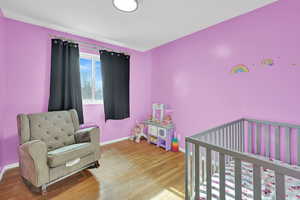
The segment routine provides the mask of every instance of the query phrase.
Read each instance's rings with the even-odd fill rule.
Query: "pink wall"
[[[175,110],[173,115],[177,128],[177,132],[183,136],[189,136],[220,124],[243,117],[300,123],[300,97],[299,93],[300,79],[300,28],[299,24],[300,14],[300,0],[282,0],[273,4],[242,16],[233,19],[177,40],[153,50],[152,89],[152,102],[166,103]],[[245,64],[250,69],[250,73],[230,74],[231,67],[238,64]],[[272,58],[276,61],[274,66],[265,67],[261,65],[262,58]],[[182,141],[181,147],[185,146]]]
[[[84,106],[85,121],[96,123],[101,126],[102,131],[101,140],[102,142],[116,139],[128,136],[133,125],[136,119],[140,120],[147,116],[150,106],[150,91],[151,57],[150,53],[142,53],[127,49],[121,48],[75,36],[36,26],[12,20],[5,19],[5,27],[7,34],[7,45],[5,46],[7,59],[5,65],[7,72],[7,93],[5,96],[5,109],[4,113],[5,117],[1,122],[3,130],[2,137],[4,151],[3,156],[4,164],[17,162],[17,146],[18,142],[16,122],[16,115],[19,113],[31,113],[47,111],[48,98],[49,94],[50,62],[50,57],[51,43],[48,34],[54,34],[61,35],[106,46],[111,47],[117,50],[125,50],[131,54],[131,84],[130,88],[131,110],[131,118],[126,120],[108,121],[105,125],[104,118],[103,106],[97,105]]]
[[[5,98],[5,67],[5,60],[4,62],[5,56],[5,50],[4,46],[5,38],[4,40],[5,34],[4,36],[5,32],[4,21],[1,9],[0,10],[0,72],[1,70],[0,77],[0,119],[1,123],[3,119],[3,113],[4,105],[3,101]],[[0,126],[0,171],[3,166],[3,161],[4,163],[3,156],[3,142],[2,138],[3,134],[3,128],[4,127]]]

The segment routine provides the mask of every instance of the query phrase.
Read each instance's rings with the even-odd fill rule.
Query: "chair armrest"
[[[97,127],[91,127],[93,128],[89,128],[81,129],[75,132],[75,139],[76,143],[90,142],[94,145],[98,145],[96,146],[99,147],[100,137],[100,129]]]
[[[91,127],[93,128],[89,128],[81,129],[75,132],[75,139],[76,143],[90,142],[93,146],[94,147],[94,151],[95,161],[99,160],[101,156],[100,149],[100,129],[97,127]]]
[[[43,142],[39,140],[34,140],[27,142],[19,146],[19,154],[21,175],[26,179],[31,182],[34,186],[39,187],[44,184],[49,182],[49,168],[47,162],[47,154],[48,152],[46,143]]]

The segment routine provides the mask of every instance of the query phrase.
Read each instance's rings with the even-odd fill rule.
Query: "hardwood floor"
[[[49,187],[47,196],[43,197],[40,194],[31,192],[24,184],[19,174],[18,168],[13,169],[6,172],[0,184],[0,200],[22,200],[33,199],[76,200],[169,200],[179,200],[184,199],[184,153],[167,152],[162,149],[146,143],[137,144],[130,141],[123,141],[121,142],[112,144],[101,147],[102,153],[102,157],[100,161],[101,166],[97,169],[86,170],[70,177]]]

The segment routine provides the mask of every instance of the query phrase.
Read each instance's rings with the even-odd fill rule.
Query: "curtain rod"
[[[127,52],[123,51],[117,51],[111,48],[104,47],[102,46],[87,42],[76,40],[77,39],[68,38],[61,36],[60,36],[49,34],[49,37],[52,39],[60,39],[65,41],[74,42],[72,43],[77,43],[84,48],[88,48],[94,50],[99,50],[97,51],[104,50],[113,51],[118,53],[122,53],[127,55],[131,55]]]

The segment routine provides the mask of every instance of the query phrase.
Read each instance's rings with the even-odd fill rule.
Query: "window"
[[[91,54],[81,53],[80,56],[80,68],[81,84],[82,94],[83,104],[101,104],[103,103],[102,82],[101,67],[100,56]]]

